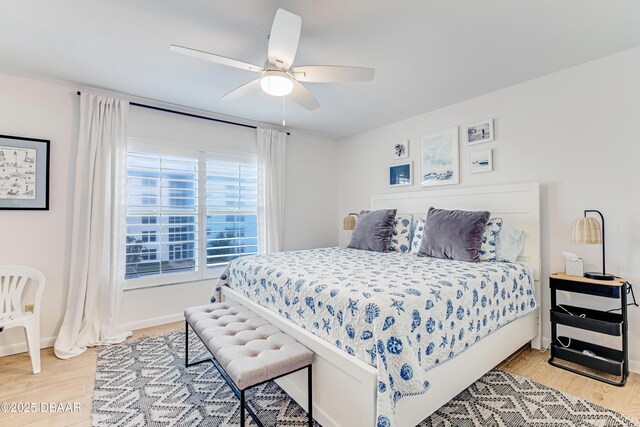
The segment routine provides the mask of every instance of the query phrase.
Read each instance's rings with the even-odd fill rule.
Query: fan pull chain
[[[282,111],[283,115],[282,124],[283,127],[286,126],[285,113],[285,96],[282,96]]]

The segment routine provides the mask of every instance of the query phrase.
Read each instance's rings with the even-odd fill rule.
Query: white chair
[[[30,357],[34,374],[39,373],[41,369],[40,362],[40,315],[41,299],[45,284],[45,277],[40,271],[32,267],[17,265],[0,265],[0,330],[16,327],[24,327]],[[24,292],[28,281],[36,287],[33,313],[23,311],[22,302]]]

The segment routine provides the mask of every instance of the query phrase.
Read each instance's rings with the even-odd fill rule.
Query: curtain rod
[[[224,120],[190,113],[175,110],[133,102],[129,102],[130,105],[153,110],[195,118],[223,123],[253,129],[257,129],[257,126]],[[81,91],[77,91],[77,96],[81,95]],[[290,132],[286,132],[287,135],[290,135]]]

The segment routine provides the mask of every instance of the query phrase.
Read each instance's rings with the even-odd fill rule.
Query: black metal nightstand
[[[551,302],[550,316],[551,320],[551,339],[549,364],[565,370],[616,386],[624,386],[629,374],[628,342],[627,299],[627,282],[623,279],[617,278],[612,281],[595,280],[558,273],[550,276]],[[563,304],[558,306],[555,295],[558,290],[620,300],[621,312],[608,312]],[[622,345],[622,350],[615,349],[567,337],[557,337],[557,325],[563,325],[609,335],[621,337]],[[559,359],[574,363],[606,373],[618,376],[622,379],[618,382],[570,367],[557,364],[553,359]]]

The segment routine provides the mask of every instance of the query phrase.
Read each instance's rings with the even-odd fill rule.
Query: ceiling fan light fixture
[[[253,72],[260,73],[260,77],[241,86],[224,95],[221,100],[234,101],[258,90],[258,86],[267,94],[277,97],[282,97],[290,95],[291,100],[309,111],[319,108],[320,104],[310,91],[302,83],[360,82],[373,80],[375,72],[372,68],[345,66],[311,65],[293,67],[299,43],[302,23],[301,17],[283,9],[277,9],[268,39],[267,58],[263,67],[201,50],[171,44],[169,49],[174,52],[206,60],[222,65]]]
[[[263,91],[270,95],[279,97],[288,95],[293,91],[294,84],[291,78],[287,73],[279,71],[266,71],[260,81],[260,84]]]

